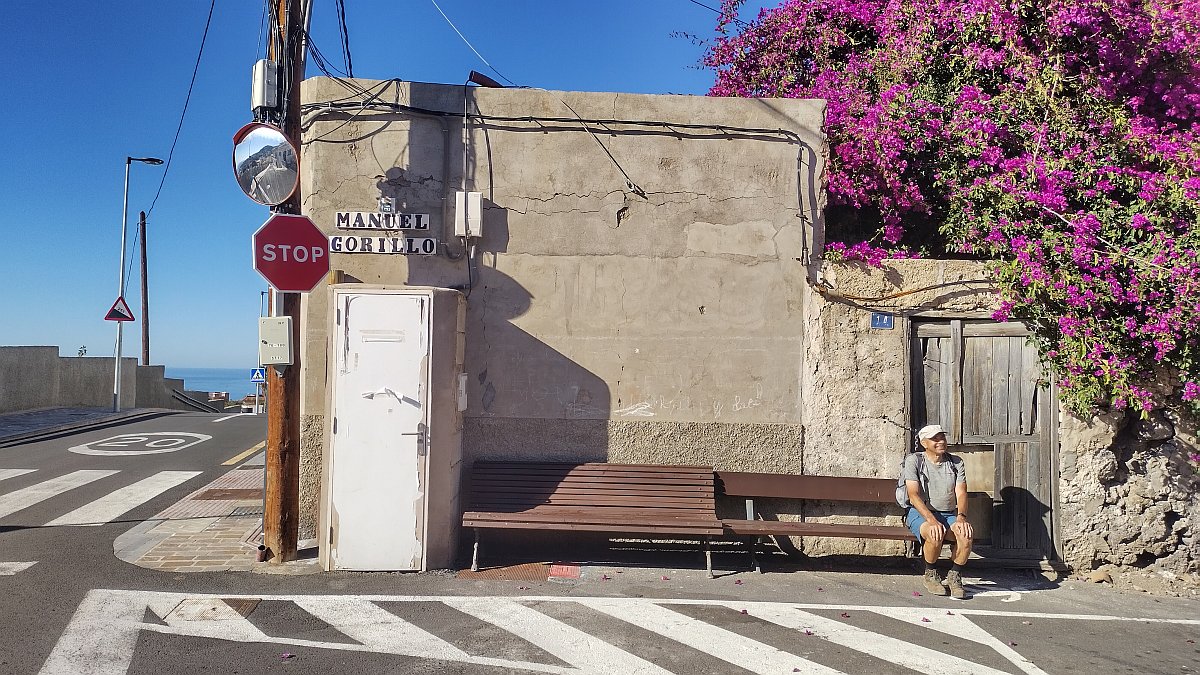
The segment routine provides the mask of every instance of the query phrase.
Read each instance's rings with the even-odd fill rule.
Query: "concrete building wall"
[[[871,268],[859,263],[826,263],[820,267],[819,281],[807,288],[807,337],[804,357],[802,422],[805,430],[803,474],[896,478],[901,458],[913,445],[909,407],[909,361],[912,318],[981,318],[989,316],[997,302],[995,288],[987,283],[971,283],[987,279],[985,264],[971,261],[923,260],[888,260],[883,268]],[[802,514],[808,520],[902,524],[897,507],[783,503],[777,506],[782,520]],[[902,553],[903,545],[898,542],[808,537],[797,545],[808,554],[847,553]],[[871,312],[893,313],[895,326],[890,330],[871,328]],[[898,297],[886,297],[917,290]]]
[[[468,407],[464,421],[465,457],[704,463],[727,469],[800,469],[804,264],[821,221],[824,144],[822,102],[481,89],[456,86],[361,81],[385,100],[447,115],[392,111],[310,114],[302,160],[303,211],[332,235],[337,211],[376,211],[379,196],[395,197],[402,212],[431,214],[431,235],[447,245],[438,257],[331,253],[332,267],[361,282],[469,288],[467,337]],[[326,381],[327,294],[317,292],[305,299],[302,470],[303,522],[315,523]],[[448,224],[442,203],[449,190],[464,188],[484,193],[484,232],[471,270]],[[344,87],[318,77],[304,82],[303,99],[309,106],[347,96]],[[464,108],[491,117],[462,124]],[[585,119],[617,121],[584,125],[570,110]]]

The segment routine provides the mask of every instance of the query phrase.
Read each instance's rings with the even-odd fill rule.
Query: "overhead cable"
[[[349,45],[349,41],[346,20],[346,13],[344,0],[335,0],[336,11],[338,19],[344,62],[346,66],[346,73],[348,77],[354,78],[353,64]]]
[[[211,0],[209,9],[193,71],[178,124],[165,164],[158,188],[150,206],[147,210],[147,215],[153,212],[158,199],[161,193],[171,166],[173,156],[188,108],[199,68],[204,51],[208,33],[210,28],[216,0]]]
[[[433,5],[451,27],[468,47],[474,52],[476,56],[503,80],[514,86],[518,86],[511,80],[497,70],[471,43],[446,14],[438,4],[436,0],[430,0]]]

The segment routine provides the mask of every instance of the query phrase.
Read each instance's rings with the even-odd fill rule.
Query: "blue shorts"
[[[905,521],[907,526],[917,539],[919,543],[923,543],[920,531],[920,527],[926,520],[917,509],[911,507],[906,510]],[[936,519],[949,530],[950,526],[955,522],[957,517],[954,512],[932,511]]]

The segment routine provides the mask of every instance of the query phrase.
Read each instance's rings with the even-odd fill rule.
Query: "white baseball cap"
[[[945,434],[945,431],[941,425],[933,424],[921,428],[917,435],[920,440],[930,439],[939,434]]]

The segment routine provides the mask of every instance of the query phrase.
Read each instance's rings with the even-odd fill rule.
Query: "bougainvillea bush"
[[[1066,404],[1080,412],[1100,405],[1146,412],[1165,401],[1148,383],[1170,383],[1174,398],[1200,405],[1200,0],[921,0],[789,0],[744,24],[735,18],[742,0],[724,0],[719,38],[710,44],[705,63],[717,72],[710,96],[825,98],[829,141],[828,189],[832,212],[854,213],[853,219],[829,218],[829,255],[876,264],[885,258],[947,252],[990,260],[1003,297],[996,319],[1022,319],[1035,331],[1043,357],[1057,373]]]

